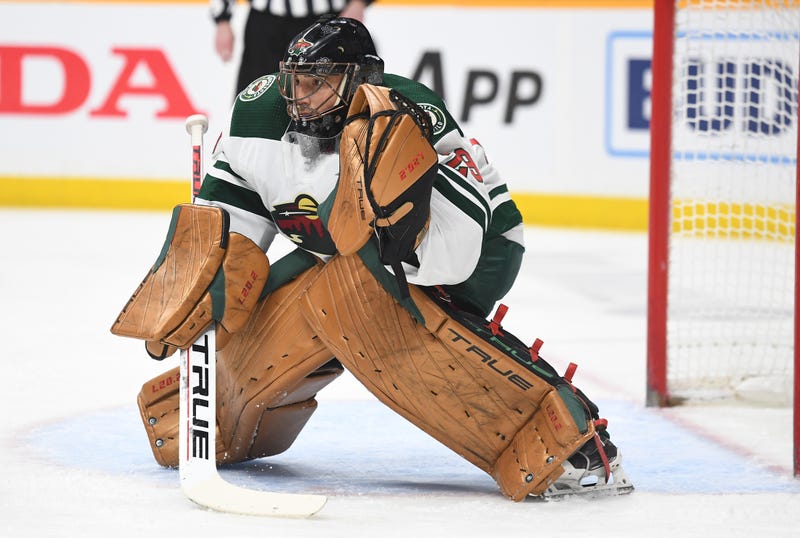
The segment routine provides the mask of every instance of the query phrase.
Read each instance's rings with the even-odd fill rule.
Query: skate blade
[[[540,495],[532,497],[545,501],[557,501],[572,497],[589,499],[630,494],[635,488],[620,465],[612,471],[608,484],[591,475],[571,479],[569,472],[565,472],[566,480],[559,479]]]

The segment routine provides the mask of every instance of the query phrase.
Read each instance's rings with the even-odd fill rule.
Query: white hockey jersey
[[[267,75],[255,81],[237,97],[229,119],[213,150],[213,163],[206,175],[197,203],[217,205],[227,210],[231,218],[231,230],[249,237],[266,252],[277,234],[283,234],[297,246],[325,261],[336,253],[336,248],[316,209],[334,192],[339,175],[338,139],[320,139],[292,131],[284,100],[278,92],[275,75]],[[423,286],[442,286],[463,304],[485,315],[510,287],[518,271],[523,251],[521,217],[504,183],[477,142],[465,137],[439,97],[424,85],[400,76],[386,75],[384,84],[398,91],[416,103],[431,116],[434,134],[434,147],[439,157],[438,175],[432,191],[429,228],[411,260],[403,264],[408,282]]]

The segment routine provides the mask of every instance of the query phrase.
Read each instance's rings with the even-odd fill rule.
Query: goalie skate
[[[579,496],[589,498],[627,494],[633,491],[634,487],[628,478],[621,465],[621,453],[611,441],[597,436],[595,440],[591,440],[563,463],[564,472],[549,488],[538,497],[544,500],[557,500],[572,496]]]

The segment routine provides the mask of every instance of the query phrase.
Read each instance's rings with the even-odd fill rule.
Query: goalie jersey
[[[334,193],[339,176],[339,139],[314,137],[294,130],[274,75],[266,75],[253,82],[237,97],[228,121],[213,150],[213,164],[208,170],[196,203],[221,207],[230,213],[230,230],[247,236],[266,252],[277,235],[282,234],[298,247],[326,262],[337,250],[316,209]],[[442,286],[457,305],[485,317],[510,288],[518,272],[524,250],[522,218],[505,184],[487,158],[479,143],[465,136],[438,96],[424,85],[400,76],[387,74],[383,83],[418,104],[430,117],[433,128],[433,144],[438,156],[438,172],[431,197],[429,228],[413,255],[402,263],[408,282],[422,286]]]

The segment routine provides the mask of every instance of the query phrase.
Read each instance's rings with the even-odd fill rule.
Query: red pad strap
[[[605,471],[605,483],[607,484],[611,473],[610,469],[610,465],[601,439],[600,438],[599,434],[595,433],[594,439],[603,463]]]
[[[543,341],[537,337],[534,342],[530,348],[531,359],[535,362],[539,359],[539,351],[543,345]]]
[[[568,383],[572,384],[572,380],[575,372],[576,372],[577,368],[577,364],[573,363],[569,363],[568,367],[567,368],[563,377]]]
[[[502,320],[506,314],[508,310],[507,306],[501,303],[498,306],[494,316],[488,326],[494,336],[500,334],[501,324]]]

